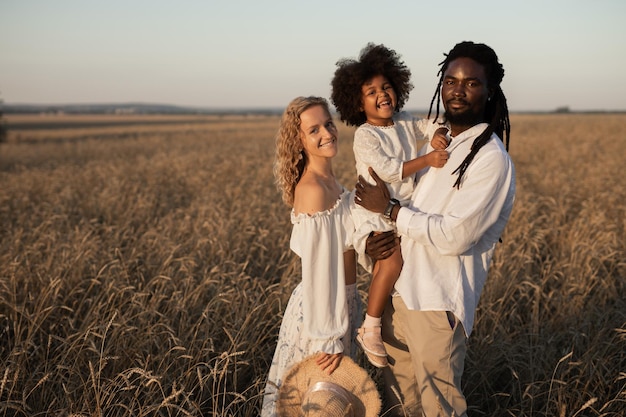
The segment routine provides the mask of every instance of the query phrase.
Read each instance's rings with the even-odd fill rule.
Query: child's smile
[[[392,118],[395,112],[396,103],[397,97],[394,89],[392,85],[384,75],[376,75],[362,85],[362,95],[361,100],[362,106],[362,110],[365,114],[368,123],[377,126],[389,126],[394,124]]]

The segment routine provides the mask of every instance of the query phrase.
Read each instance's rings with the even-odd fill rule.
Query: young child
[[[347,125],[358,126],[354,136],[354,150],[357,174],[374,184],[368,170],[370,166],[388,185],[393,204],[407,204],[414,189],[415,174],[428,166],[438,168],[442,167],[448,159],[448,152],[444,150],[448,146],[447,129],[440,124],[424,119],[416,119],[402,109],[413,86],[410,81],[411,73],[396,52],[384,46],[370,43],[362,49],[358,60],[344,59],[339,61],[332,82],[331,99],[341,118]],[[388,366],[387,355],[381,336],[381,319],[385,306],[402,267],[402,256],[399,249],[389,257],[374,264],[368,296],[367,312],[362,326],[358,331],[357,339],[371,363],[378,368]],[[396,229],[388,217],[370,212],[356,204],[352,214],[356,229],[355,247],[359,255],[359,262],[369,270],[369,265],[364,256],[366,239],[369,234]],[[432,136],[430,144],[434,150],[418,157],[419,145]]]

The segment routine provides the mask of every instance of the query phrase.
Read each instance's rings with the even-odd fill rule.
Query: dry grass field
[[[9,116],[9,142],[0,145],[0,416],[256,416],[286,300],[299,279],[299,263],[288,249],[289,213],[273,184],[272,164],[278,116],[217,116],[164,118],[119,118],[69,117],[46,120]],[[624,416],[626,412],[626,194],[624,171],[626,152],[626,114],[512,115],[511,154],[517,168],[518,192],[514,212],[497,251],[479,307],[475,331],[470,339],[464,381],[471,416]],[[340,128],[341,151],[333,167],[344,185],[352,188],[355,180],[351,128]],[[364,298],[369,276],[361,272],[359,287]]]

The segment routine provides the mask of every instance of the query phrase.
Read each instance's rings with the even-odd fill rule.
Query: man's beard
[[[445,110],[444,115],[445,118],[449,123],[462,126],[472,126],[481,122],[480,117],[470,111],[465,111],[458,113],[451,113],[447,110]]]

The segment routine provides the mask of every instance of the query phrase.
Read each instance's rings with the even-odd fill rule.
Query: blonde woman
[[[291,207],[292,230],[290,248],[301,258],[302,280],[294,289],[284,313],[277,344],[268,377],[261,416],[276,416],[276,402],[278,389],[287,370],[292,366],[308,356],[317,354],[317,365],[329,375],[338,367],[344,353],[354,357],[351,340],[356,332],[360,315],[360,301],[356,289],[356,256],[352,246],[354,227],[350,213],[354,195],[339,184],[333,173],[332,162],[338,151],[338,134],[325,99],[318,97],[297,97],[288,106],[283,114],[276,140],[275,177],[284,202]]]

